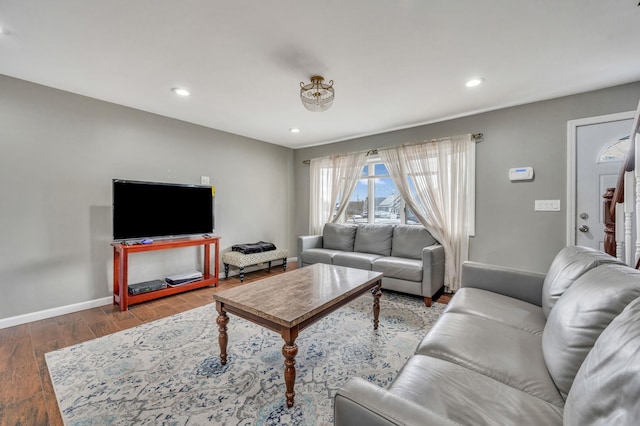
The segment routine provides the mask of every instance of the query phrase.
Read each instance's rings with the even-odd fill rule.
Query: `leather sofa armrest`
[[[400,397],[361,378],[354,377],[348,380],[346,384],[337,391],[335,398],[334,425],[339,426],[372,426],[395,425],[454,425],[458,424],[438,414]]]
[[[445,258],[443,245],[437,244],[422,248],[423,270],[423,290],[422,294],[429,297],[436,293],[444,284]]]
[[[301,255],[302,251],[313,248],[323,248],[323,239],[322,235],[310,235],[308,236],[299,236],[297,240],[297,253],[299,265],[301,266]]]
[[[542,289],[545,277],[545,274],[529,272],[516,269],[468,261],[462,264],[461,287],[471,287],[490,291],[518,299],[541,307],[542,301]]]

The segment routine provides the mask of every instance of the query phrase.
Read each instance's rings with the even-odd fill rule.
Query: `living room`
[[[630,52],[623,81],[604,86],[595,84],[586,90],[575,90],[567,80],[556,96],[531,101],[527,100],[460,113],[450,112],[448,118],[413,126],[392,126],[387,130],[335,142],[291,148],[286,145],[293,135],[282,135],[282,145],[195,124],[184,118],[171,118],[139,106],[96,99],[89,90],[80,94],[49,81],[10,71],[10,62],[0,64],[0,175],[2,198],[0,282],[0,329],[54,316],[112,303],[112,179],[199,184],[201,176],[209,176],[216,193],[216,232],[221,238],[221,251],[229,250],[233,244],[264,240],[295,253],[296,238],[309,232],[309,167],[304,160],[338,154],[386,147],[466,133],[482,133],[485,139],[476,146],[476,232],[470,241],[469,259],[537,272],[547,271],[555,254],[566,245],[567,121],[635,110],[640,98],[640,77],[636,60]],[[178,256],[166,253],[147,253],[130,271],[130,282],[142,281],[198,267],[196,249],[185,249]],[[22,48],[24,32],[15,27],[0,38],[0,57]],[[506,172],[516,166],[534,166],[535,180],[522,183],[510,183]],[[557,199],[562,201],[560,212],[533,212],[535,199]],[[212,97],[210,103],[230,103],[215,112],[221,117],[238,115],[243,105]],[[291,103],[307,114],[297,98],[299,80],[309,78],[307,69],[292,81]],[[176,99],[167,80],[163,96],[166,103],[178,102],[186,112],[189,99]],[[326,78],[335,78],[336,109],[349,84],[326,72]],[[331,115],[314,114],[319,126],[331,127]],[[602,45],[593,54],[606,56],[607,73],[616,75],[615,64],[609,64]],[[3,13],[5,6],[0,8],[2,28],[14,26]],[[87,73],[87,85],[101,86],[101,80]],[[352,73],[366,80],[367,69],[350,69]],[[638,15],[640,8],[630,5],[627,15]],[[495,84],[487,74],[485,91]],[[592,73],[607,74],[599,68]],[[583,70],[576,70],[579,81]],[[9,10],[21,9],[14,4]]]

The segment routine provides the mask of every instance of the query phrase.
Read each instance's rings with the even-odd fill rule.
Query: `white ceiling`
[[[640,8],[637,0],[333,0],[318,2],[303,0],[101,0],[0,0],[0,74],[6,75],[197,124],[293,148],[332,142],[640,80]],[[306,111],[299,100],[299,84],[317,73],[335,82],[336,99],[330,110],[320,113]],[[473,89],[465,88],[465,81],[477,75],[486,79],[485,84]],[[169,89],[183,86],[193,94],[181,99]],[[302,129],[298,135],[288,132],[293,126]]]

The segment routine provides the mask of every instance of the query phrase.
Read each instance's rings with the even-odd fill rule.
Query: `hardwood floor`
[[[120,312],[117,306],[109,305],[51,318],[0,330],[0,426],[35,425],[63,425],[44,356],[45,353],[139,325],[204,305],[213,303],[212,294],[218,291],[242,285],[237,275],[226,279],[221,279],[219,286],[199,289],[131,306],[128,311]],[[282,273],[282,267],[274,264],[270,273],[265,269],[245,274],[244,284],[269,276]],[[448,303],[451,295],[439,294],[433,300],[442,303]],[[296,269],[296,262],[288,262],[287,270]]]

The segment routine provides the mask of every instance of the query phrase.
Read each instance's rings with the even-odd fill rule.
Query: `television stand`
[[[218,286],[219,264],[219,237],[213,236],[155,241],[149,244],[143,244],[127,245],[122,242],[112,243],[113,249],[113,303],[120,306],[120,311],[126,311],[129,305],[135,304],[203,287]],[[174,287],[170,287],[134,295],[128,293],[128,255],[134,253],[188,247],[204,245],[203,278],[197,281]],[[212,275],[210,272],[211,244],[214,244],[214,270]]]

